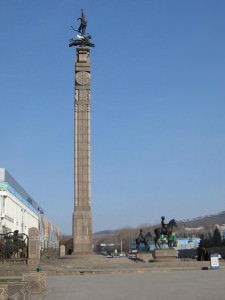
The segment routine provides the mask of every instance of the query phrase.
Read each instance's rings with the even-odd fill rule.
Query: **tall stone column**
[[[92,223],[91,200],[91,144],[90,146],[91,138],[91,125],[90,80],[91,71],[90,68],[90,61],[89,57],[90,49],[84,46],[80,46],[76,48],[75,77],[75,95],[74,138],[74,189],[74,202],[73,225],[73,253],[75,254],[79,253],[86,254],[92,252]]]

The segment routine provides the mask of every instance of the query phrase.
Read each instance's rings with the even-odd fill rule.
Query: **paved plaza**
[[[41,260],[41,269],[47,276],[47,281],[48,289],[37,299],[52,300],[62,299],[68,300],[72,299],[83,300],[140,300],[144,299],[155,300],[173,300],[177,299],[186,300],[196,299],[213,300],[225,300],[225,261],[221,260],[219,269],[214,270],[210,269],[210,261],[198,261],[190,259],[186,260],[157,261],[151,262],[132,261],[125,257],[117,259],[109,259],[105,257],[97,255],[81,256],[77,256],[66,257],[62,259],[51,259],[47,258]],[[8,264],[2,263],[0,270],[0,279],[5,280],[20,280],[23,273],[36,272],[36,265],[16,264]]]
[[[144,300],[148,299],[155,300],[193,300],[199,299],[210,300],[225,300],[225,269],[213,270],[207,270],[175,271],[157,271],[142,273],[113,274],[65,276],[48,276],[48,291],[43,300],[68,300],[72,299],[87,300]]]

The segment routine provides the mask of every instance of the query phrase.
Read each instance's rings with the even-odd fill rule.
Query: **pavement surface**
[[[138,261],[136,262],[125,257],[117,258],[108,258],[98,255],[92,255],[78,256],[70,256],[59,259],[59,258],[42,259],[40,264],[43,271],[46,271],[48,276],[61,275],[77,275],[110,274],[133,273],[144,273],[156,271],[191,270],[200,270],[203,268],[210,268],[210,261],[198,261],[190,259],[186,260],[182,260],[176,259],[171,261],[151,262],[144,262]],[[0,266],[0,277],[10,276],[12,277],[21,276],[23,272],[35,271],[38,266],[34,265],[2,263]],[[225,269],[225,262],[224,260],[220,262],[220,269]]]
[[[75,276],[48,276],[48,291],[43,298],[45,300],[60,300],[64,299],[68,300],[72,299],[87,300],[145,300],[149,299],[154,300],[197,300],[225,300],[225,270],[221,269],[217,270],[210,270],[174,271],[156,271],[144,273],[106,274]]]
[[[42,299],[51,300],[63,299],[68,300],[72,299],[87,300],[118,300],[148,299],[155,300],[172,300],[176,299],[183,300],[196,299],[225,300],[225,260],[220,261],[220,267],[217,271],[210,268],[210,261],[198,261],[190,259],[182,260],[178,259],[148,262],[134,261],[130,260],[126,257],[116,258],[108,258],[97,255],[90,255],[80,256],[76,255],[62,258],[42,258],[40,268],[47,273],[48,291],[42,295]],[[24,272],[35,271],[38,266],[14,263],[2,263],[0,266],[0,280],[18,280]]]

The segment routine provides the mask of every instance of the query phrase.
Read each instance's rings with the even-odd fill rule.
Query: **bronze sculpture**
[[[0,259],[12,259],[19,258],[19,259],[23,258],[27,258],[28,252],[28,237],[25,233],[21,233],[20,234],[18,230],[13,231],[15,232],[9,232],[4,234],[0,234]]]
[[[165,223],[165,218],[163,215],[161,218],[161,225],[163,234],[168,234],[167,227],[168,224]]]
[[[85,36],[87,24],[87,21],[84,14],[83,9],[81,9],[81,17],[80,17],[76,20],[80,20],[81,21],[80,25],[78,29],[78,32],[80,32],[82,36]]]
[[[149,241],[150,241],[152,236],[150,232],[147,232],[144,236],[142,228],[141,230],[140,228],[139,236],[136,239],[136,249],[140,251],[141,249],[141,242],[144,246],[145,251],[149,251],[150,250]]]
[[[175,240],[174,242],[173,228],[178,226],[175,220],[175,219],[170,220],[168,224],[166,224],[164,223],[165,217],[162,217],[161,226],[163,227],[155,228],[154,232],[155,234],[154,242],[155,240],[155,247],[157,248],[161,248],[161,245],[165,243],[169,245],[167,246],[170,248],[174,246]]]
[[[80,35],[77,35],[77,38],[79,39],[73,40],[75,39],[70,39],[69,47],[74,46],[84,46],[95,47],[95,45],[89,40],[91,40],[91,36],[90,34],[86,34],[87,22],[83,9],[81,9],[81,17],[77,18],[77,20],[80,20],[80,25],[76,31],[73,27],[72,25],[71,28],[76,32],[80,33]]]

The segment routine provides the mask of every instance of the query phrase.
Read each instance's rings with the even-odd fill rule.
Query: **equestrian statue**
[[[175,242],[175,238],[173,232],[173,228],[178,226],[177,225],[175,219],[171,219],[166,225],[165,221],[165,217],[163,215],[161,218],[161,227],[156,228],[154,229],[155,237],[154,239],[156,248],[162,248],[160,247],[164,244],[167,244],[169,248],[172,248],[174,246]]]
[[[0,234],[0,259],[4,259],[27,258],[28,254],[28,237],[27,235],[23,233],[19,233],[19,232],[20,231],[16,230],[13,232],[9,232],[4,234]]]
[[[140,231],[138,237],[136,239],[136,249],[140,251],[141,249],[141,244],[144,244],[145,248],[144,246],[144,251],[149,251],[150,249],[149,241],[150,241],[152,236],[150,232],[147,232],[144,236],[142,228],[141,230],[140,228]]]

